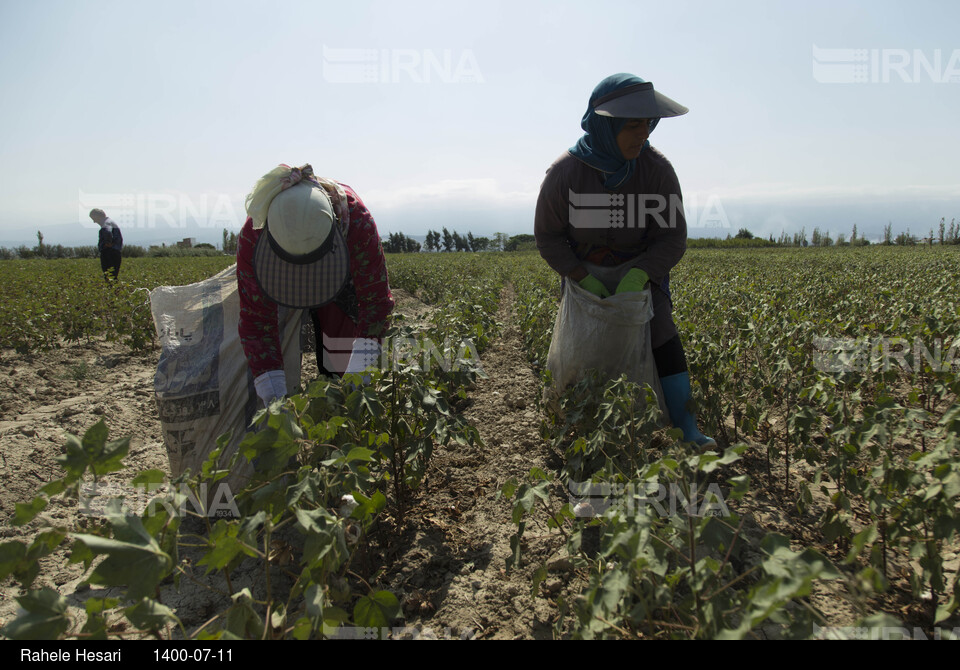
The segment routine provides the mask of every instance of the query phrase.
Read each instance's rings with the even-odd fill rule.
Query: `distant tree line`
[[[727,235],[725,239],[717,238],[692,238],[687,241],[688,248],[738,248],[761,247],[818,247],[841,246],[868,246],[870,241],[858,233],[858,225],[854,224],[849,240],[842,232],[834,240],[829,234],[816,227],[809,239],[805,227],[799,232],[790,234],[783,232],[776,239],[772,234],[767,238],[757,237],[746,228],[741,228],[735,236]],[[960,226],[955,219],[951,221],[948,227],[943,217],[939,223],[938,234],[931,228],[927,237],[920,239],[908,231],[893,235],[891,223],[884,226],[883,239],[879,244],[887,246],[912,246],[920,244],[940,244],[955,245],[960,244]]]
[[[37,231],[38,244],[32,248],[24,244],[14,248],[0,247],[0,260],[33,259],[66,259],[99,258],[99,250],[96,245],[66,246],[61,244],[53,245],[45,243],[42,231]],[[218,250],[210,243],[201,243],[189,248],[181,248],[174,245],[163,245],[146,247],[125,243],[122,252],[123,258],[152,257],[165,257],[212,256],[227,253],[236,253],[237,235],[224,229],[224,251]]]
[[[385,252],[392,253],[442,252],[524,251],[536,249],[535,237],[531,234],[510,235],[496,232],[493,237],[475,237],[469,231],[466,236],[443,227],[441,232],[429,230],[423,244],[402,233],[392,233],[382,242]],[[734,237],[729,234],[724,238],[689,238],[686,244],[690,248],[723,248],[865,246],[871,242],[859,235],[856,223],[848,240],[844,234],[838,234],[836,240],[817,226],[808,240],[805,226],[800,232],[791,234],[783,232],[776,239],[771,233],[768,238],[757,237],[746,228],[741,228]],[[0,247],[0,260],[29,259],[35,258],[48,259],[96,258],[100,255],[96,245],[70,246],[45,244],[42,232],[37,231],[38,244],[32,248],[25,245],[13,248]],[[124,243],[123,257],[201,256],[237,253],[238,234],[224,229],[221,249],[217,250],[212,244],[202,243],[188,249],[165,245],[145,247]],[[894,236],[891,222],[885,226],[880,244],[885,246],[946,245],[960,245],[960,225],[955,218],[948,225],[942,217],[936,232],[931,228],[927,237],[919,239],[908,230]]]
[[[447,252],[522,251],[536,248],[535,239],[532,234],[525,234],[510,236],[504,233],[497,233],[491,238],[473,236],[471,231],[464,236],[455,231],[451,233],[445,226],[440,233],[429,229],[423,244],[402,233],[391,233],[388,238],[381,242],[386,253]]]
[[[421,244],[412,238],[400,233],[391,233],[387,240],[382,240],[382,245],[385,252],[390,253],[412,253],[421,251]]]
[[[31,259],[64,259],[87,258],[99,258],[99,251],[96,245],[88,245],[68,247],[61,244],[53,245],[45,243],[42,231],[37,231],[38,244],[32,248],[24,244],[14,248],[0,247],[0,260]],[[147,253],[143,248],[132,245],[124,245],[123,253],[124,257],[142,256]]]

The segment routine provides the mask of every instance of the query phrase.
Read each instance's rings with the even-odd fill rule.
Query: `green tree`
[[[408,236],[400,232],[390,233],[390,235],[387,240],[382,242],[385,253],[416,253],[420,251],[421,247],[420,243]]]
[[[398,240],[397,233],[391,233],[386,241],[381,239],[381,243],[385,253],[399,253],[401,250],[400,246],[401,242]]]
[[[531,249],[535,248],[536,237],[531,234],[521,234],[510,237],[504,248],[505,251],[515,251]]]
[[[910,234],[909,229],[907,232],[898,234],[895,240],[895,244],[899,246],[912,246],[916,245],[918,241],[916,237]]]
[[[238,238],[237,234],[224,228],[222,235],[222,249],[224,253],[236,253],[237,250]]]

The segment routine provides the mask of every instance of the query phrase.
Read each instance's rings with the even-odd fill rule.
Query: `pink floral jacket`
[[[380,338],[385,334],[394,302],[389,286],[384,253],[374,219],[359,197],[349,186],[341,184],[346,192],[350,218],[347,242],[350,252],[351,285],[336,300],[315,310],[326,338],[341,338],[340,342],[357,337]],[[278,306],[263,295],[256,282],[253,266],[254,249],[262,229],[254,230],[252,219],[248,218],[240,233],[237,251],[237,276],[241,303],[239,333],[254,378],[270,370],[283,370],[278,321]],[[318,332],[318,348],[322,338]]]

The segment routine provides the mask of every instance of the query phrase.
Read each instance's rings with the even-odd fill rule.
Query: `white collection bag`
[[[666,411],[652,353],[650,330],[650,322],[653,317],[652,296],[649,287],[641,292],[622,293],[602,299],[580,286],[577,282],[567,279],[556,318],[546,366],[552,377],[553,385],[544,390],[544,399],[551,403],[569,386],[575,384],[583,378],[588,370],[595,369],[608,379],[613,379],[625,374],[628,381],[640,384],[649,384],[656,393],[662,410]],[[612,294],[627,271],[632,267],[629,263],[613,267],[607,267],[584,263],[584,268],[605,285]]]
[[[228,463],[260,405],[238,333],[240,306],[235,264],[214,276],[195,284],[157,288],[150,292],[151,309],[162,350],[154,382],[164,442],[168,455],[171,475],[175,478],[189,468],[194,473],[199,472],[222,433],[232,433],[230,443],[220,457],[220,464]],[[279,307],[279,320],[284,369],[288,393],[300,385],[300,322],[303,311]],[[252,466],[243,458],[225,482],[233,493],[239,491],[252,473]],[[207,491],[208,501],[217,494]]]

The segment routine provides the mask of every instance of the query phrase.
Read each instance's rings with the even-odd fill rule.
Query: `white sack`
[[[220,458],[220,464],[226,464],[232,456],[260,405],[238,333],[240,304],[235,264],[212,277],[192,285],[155,288],[150,294],[151,310],[162,349],[154,384],[171,475],[175,478],[188,469],[196,474],[216,445],[217,438],[223,433],[232,432],[232,439]],[[300,323],[302,311],[279,307],[279,314],[284,367],[288,393],[298,389],[300,382]],[[242,457],[234,472],[225,480],[233,494],[242,488],[252,472],[252,466]],[[208,499],[215,497],[215,491],[207,491]]]
[[[601,299],[568,278],[564,283],[563,295],[556,318],[547,360],[547,369],[552,374],[553,387],[545,389],[544,397],[551,402],[568,387],[580,381],[590,369],[597,369],[609,380],[624,374],[630,382],[650,384],[660,400],[661,409],[665,411],[661,389],[652,353],[650,326],[653,312],[651,291],[622,293]],[[631,267],[629,263],[614,267],[606,267],[583,263],[588,272],[605,284],[612,295],[622,278]]]

